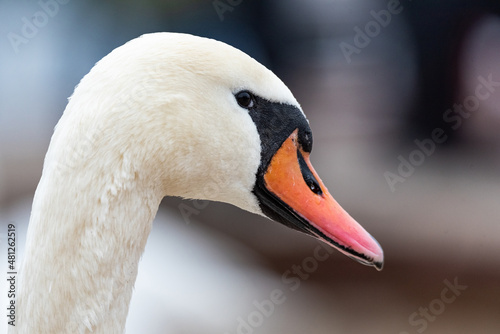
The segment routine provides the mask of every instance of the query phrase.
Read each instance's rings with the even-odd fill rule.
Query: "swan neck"
[[[81,175],[96,175],[100,174],[74,170],[69,173],[61,173],[61,169],[46,167],[35,196],[28,234],[24,263],[19,274],[18,317],[17,333],[123,333],[134,283],[136,279],[139,260],[143,252],[161,197],[155,194],[143,183],[137,173],[116,172],[108,179],[86,179]]]

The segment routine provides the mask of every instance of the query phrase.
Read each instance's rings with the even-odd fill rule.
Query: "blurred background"
[[[320,263],[313,258],[319,242],[272,222],[224,204],[210,202],[207,206],[167,197],[162,204],[140,266],[127,324],[127,333],[398,333],[500,333],[500,176],[500,5],[498,1],[325,0],[301,1],[214,0],[154,1],[0,0],[0,218],[1,254],[7,254],[5,243],[8,222],[17,225],[19,259],[22,255],[32,200],[52,131],[77,83],[99,59],[124,42],[148,32],[177,31],[215,38],[240,48],[273,70],[292,90],[308,116],[314,135],[313,164],[332,194],[383,246],[387,262],[382,273],[361,265],[336,252]],[[258,308],[276,290],[282,290],[284,301],[267,314]],[[197,210],[186,220],[179,208],[184,204]],[[301,284],[295,290],[281,277],[287,273]],[[5,278],[1,278],[1,302],[6,305]],[[308,268],[307,276],[289,272],[298,266]],[[0,268],[6,273],[6,256],[1,255]],[[0,333],[6,332],[6,320],[2,314]]]

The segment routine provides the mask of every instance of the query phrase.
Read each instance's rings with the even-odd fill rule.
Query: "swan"
[[[170,196],[226,202],[253,213],[264,216],[323,241],[355,260],[381,270],[383,263],[383,252],[376,240],[342,209],[330,194],[311,165],[312,133],[302,109],[290,91],[278,77],[245,53],[219,41],[180,33],[152,33],[136,38],[117,48],[98,62],[76,87],[61,118],[55,128],[46,156],[40,181],[35,193],[26,241],[25,257],[19,271],[15,326],[9,326],[12,333],[123,333],[140,258],[162,197]]]

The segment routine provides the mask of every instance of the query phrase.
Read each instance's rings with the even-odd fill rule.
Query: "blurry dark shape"
[[[110,0],[105,2],[109,5],[114,7],[117,9],[125,7],[130,7],[139,10],[143,10],[149,8],[154,8],[156,12],[164,13],[168,13],[168,15],[174,15],[185,12],[191,9],[195,9],[199,7],[203,1],[197,0],[170,0],[166,1],[158,0],[144,0],[139,2],[132,0]],[[93,1],[96,3],[102,3],[99,1]]]
[[[414,36],[418,70],[417,95],[417,100],[408,120],[403,136],[408,142],[412,142],[415,138],[427,138],[435,128],[443,128],[448,136],[448,144],[457,143],[457,132],[452,129],[450,123],[443,120],[443,114],[455,104],[462,101],[459,95],[461,68],[459,64],[460,55],[463,51],[463,44],[464,38],[473,25],[486,13],[500,14],[500,2],[493,0],[468,1],[464,0],[444,1],[419,1],[407,2],[408,10],[404,11]]]
[[[463,121],[463,129],[460,133],[459,139],[475,150],[480,147],[483,153],[489,153],[500,158],[500,70],[498,64],[500,52],[500,16],[486,15],[480,18],[467,34],[464,39],[460,62],[462,69],[460,79],[462,94],[466,95],[474,92],[478,83],[478,75],[485,77],[488,84],[478,91],[482,97],[478,110],[471,112],[469,117]]]

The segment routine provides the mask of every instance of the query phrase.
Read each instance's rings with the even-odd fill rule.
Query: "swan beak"
[[[346,255],[363,264],[373,266],[380,271],[383,266],[383,250],[376,240],[339,205],[330,194],[314,169],[309,159],[309,152],[304,152],[298,142],[297,136],[298,130],[295,130],[285,141],[273,156],[267,169],[263,176],[264,184],[267,194],[267,208],[275,212],[272,218],[276,218],[276,213],[281,216],[278,220],[286,225],[311,235],[327,243]]]

